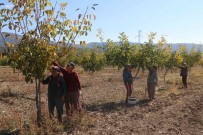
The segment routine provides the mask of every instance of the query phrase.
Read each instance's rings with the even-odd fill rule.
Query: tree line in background
[[[124,64],[129,63],[131,64],[133,68],[136,68],[138,72],[146,70],[147,66],[152,66],[154,65],[161,69],[165,70],[167,72],[179,68],[183,62],[187,63],[188,67],[192,67],[198,65],[203,65],[203,55],[200,47],[198,48],[193,46],[189,51],[185,45],[180,45],[177,50],[172,50],[172,47],[167,42],[165,37],[161,37],[156,44],[153,43],[156,33],[150,33],[148,42],[141,44],[130,44],[127,35],[124,33],[120,33],[119,37],[120,41],[119,43],[116,43],[110,39],[107,40],[104,47],[97,46],[96,42],[93,49],[85,47],[81,48],[72,47],[70,48],[65,48],[61,49],[61,53],[68,51],[68,53],[59,59],[60,63],[65,66],[68,62],[72,61],[83,68],[85,72],[92,73],[98,71],[107,66],[117,67],[118,69],[122,68]],[[2,65],[8,65],[8,59],[8,57],[1,58],[0,63]]]
[[[72,61],[81,66],[86,72],[91,73],[98,71],[107,66],[117,67],[118,69],[122,68],[124,64],[129,63],[131,64],[133,68],[136,68],[138,72],[146,70],[147,67],[152,66],[156,66],[160,69],[165,70],[166,73],[171,70],[178,69],[185,61],[189,67],[191,67],[199,65],[203,65],[203,57],[202,53],[201,48],[196,48],[194,45],[189,51],[185,45],[180,45],[177,50],[172,50],[172,47],[167,42],[165,37],[161,37],[159,41],[155,44],[153,43],[156,33],[149,33],[149,41],[143,44],[130,44],[127,37],[125,33],[120,33],[119,37],[120,41],[118,44],[108,38],[104,47],[97,46],[96,42],[94,49],[88,48],[72,48],[67,55],[63,56],[60,60],[61,64],[65,66],[66,63]]]

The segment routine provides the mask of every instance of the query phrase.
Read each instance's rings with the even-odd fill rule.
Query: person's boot
[[[62,115],[60,115],[59,114],[58,119],[59,124],[62,124]]]
[[[53,112],[49,112],[49,118],[52,120],[54,116],[54,113]]]

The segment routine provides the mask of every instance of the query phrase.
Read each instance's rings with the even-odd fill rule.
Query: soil
[[[147,73],[139,73],[138,76],[134,82],[133,94],[137,99],[137,103],[134,105],[125,104],[125,99],[126,91],[122,81],[122,71],[111,68],[106,68],[101,71],[96,73],[92,76],[85,73],[80,69],[76,69],[80,77],[82,88],[82,93],[81,98],[84,111],[88,117],[90,124],[84,125],[74,129],[70,132],[64,131],[64,134],[99,135],[116,135],[114,134],[123,135],[156,135],[160,134],[171,135],[203,135],[203,71],[201,67],[196,67],[190,71],[188,82],[188,88],[186,89],[181,87],[181,79],[179,75],[179,71],[174,72],[167,75],[166,83],[163,82],[163,76],[162,71],[159,71],[159,88],[156,92],[156,99],[151,101],[147,99],[147,95],[145,90]],[[18,73],[6,72],[1,67],[0,72],[0,118],[6,115],[12,117],[13,112],[28,120],[30,116],[35,110],[35,84],[25,83],[22,75]],[[47,86],[42,86],[42,101],[43,109],[47,110]],[[65,115],[63,119],[67,119]],[[136,74],[136,71],[132,72]]]

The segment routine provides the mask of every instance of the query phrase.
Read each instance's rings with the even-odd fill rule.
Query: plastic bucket
[[[137,103],[135,102],[137,102],[135,97],[128,97],[128,104],[132,104],[133,105]]]

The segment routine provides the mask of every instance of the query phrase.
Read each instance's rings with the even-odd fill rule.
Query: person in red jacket
[[[57,62],[53,62],[54,65],[59,67],[63,75],[66,85],[66,93],[65,102],[66,112],[67,116],[69,116],[73,114],[73,108],[78,111],[81,111],[80,96],[81,85],[79,79],[79,78],[76,72],[74,71],[75,65],[73,62],[68,63],[66,67],[66,68],[61,67]]]

